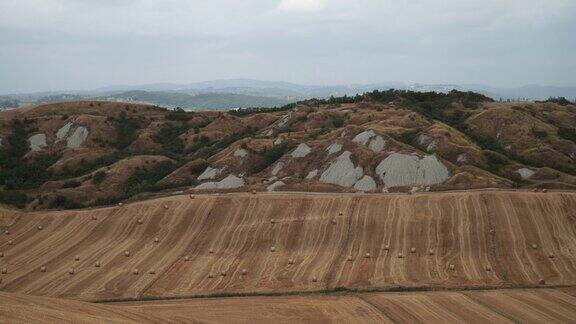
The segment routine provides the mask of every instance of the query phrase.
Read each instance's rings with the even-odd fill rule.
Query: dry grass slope
[[[276,292],[322,290],[342,286],[356,288],[416,287],[511,286],[536,285],[541,278],[551,285],[576,285],[576,227],[576,193],[550,193],[478,191],[435,194],[396,195],[328,194],[236,194],[189,197],[177,196],[94,210],[32,213],[17,213],[7,210],[0,212],[0,250],[3,254],[0,264],[8,273],[1,275],[0,291],[88,300],[158,296],[186,296],[227,292]],[[45,265],[46,272],[39,271]]]

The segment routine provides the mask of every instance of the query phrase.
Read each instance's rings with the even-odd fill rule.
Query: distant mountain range
[[[409,84],[401,82],[387,82],[368,84],[337,85],[331,86],[303,85],[286,82],[266,81],[247,79],[231,79],[227,80],[217,80],[185,84],[167,83],[162,83],[138,85],[116,85],[85,91],[60,91],[0,96],[0,101],[13,103],[15,99],[19,103],[62,101],[85,99],[94,99],[145,102],[168,107],[180,107],[188,109],[224,109],[250,107],[270,107],[281,106],[288,103],[311,98],[326,98],[332,96],[338,97],[346,95],[350,96],[374,90],[401,89],[417,91],[426,91],[447,92],[453,89],[478,92],[497,100],[542,100],[551,97],[564,97],[572,101],[576,100],[576,87],[567,87],[532,85],[528,85],[516,88],[503,88],[474,84]]]

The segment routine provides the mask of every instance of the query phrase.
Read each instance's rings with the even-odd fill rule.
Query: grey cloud
[[[576,2],[567,0],[468,0],[423,0],[403,1],[381,0],[292,0],[288,1],[250,0],[245,1],[225,0],[197,1],[175,0],[103,0],[2,0],[0,8],[0,93],[63,89],[84,89],[113,84],[135,84],[159,82],[189,82],[220,78],[242,77],[289,81],[309,84],[360,83],[386,81],[445,83],[482,83],[501,86],[515,86],[529,83],[575,85],[576,66],[573,57],[576,52],[576,41],[572,34],[576,27]]]

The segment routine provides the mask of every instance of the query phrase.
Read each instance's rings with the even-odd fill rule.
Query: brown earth
[[[3,210],[0,217],[1,230],[10,232],[0,235],[1,267],[8,271],[1,275],[0,291],[89,300],[162,296],[186,296],[230,292],[265,292],[310,291],[340,287],[385,289],[396,287],[509,287],[537,285],[542,278],[550,285],[576,285],[576,230],[575,226],[576,194],[568,192],[539,193],[504,191],[473,191],[406,195],[402,194],[242,194],[200,195],[193,199],[188,196],[174,196],[101,209],[31,213]],[[46,265],[46,273],[38,270]]]
[[[576,290],[571,289],[525,289],[455,292],[376,293],[298,296],[192,299],[104,304],[93,304],[84,302],[0,292],[0,318],[11,323],[52,323],[57,322],[108,323],[180,323],[189,322],[216,323],[284,323],[307,322],[321,323],[325,322],[434,323],[574,323],[576,316]]]

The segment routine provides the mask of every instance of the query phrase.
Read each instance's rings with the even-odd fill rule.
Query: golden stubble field
[[[0,236],[0,266],[6,273],[1,274],[0,291],[87,300],[203,295],[232,293],[314,291],[339,287],[366,289],[385,289],[399,286],[441,288],[497,287],[516,287],[572,285],[576,282],[576,193],[550,193],[477,191],[418,195],[308,194],[292,193],[199,195],[192,199],[186,195],[170,197],[93,210],[27,213],[2,210],[0,221],[3,232]]]

